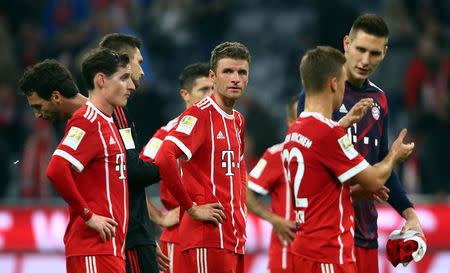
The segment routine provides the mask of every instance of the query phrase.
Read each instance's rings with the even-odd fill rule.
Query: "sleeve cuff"
[[[248,183],[248,188],[260,194],[264,195],[268,195],[269,193],[270,192],[259,185],[249,180]]]
[[[191,159],[192,155],[191,151],[179,140],[176,138],[172,136],[168,136],[163,140],[167,140],[171,141],[177,145],[182,151],[186,156],[188,162]]]
[[[343,183],[357,174],[362,171],[369,166],[369,164],[364,158],[359,164],[345,172],[338,177],[338,180],[342,183]]]

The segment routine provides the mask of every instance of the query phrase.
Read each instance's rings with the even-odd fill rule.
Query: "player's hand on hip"
[[[339,120],[339,124],[346,129],[350,127],[355,123],[359,122],[373,103],[373,99],[371,98],[364,98],[359,101],[359,102],[355,104],[345,116]]]
[[[176,207],[176,208],[169,210],[169,211],[166,215],[162,216],[161,222],[160,224],[163,228],[167,228],[172,227],[178,224],[179,224],[179,219],[180,207]]]
[[[89,227],[93,229],[99,233],[103,242],[105,242],[115,236],[115,227],[119,224],[114,220],[110,218],[101,216],[94,213],[91,218],[87,221],[85,222]]]
[[[288,242],[286,243],[291,243],[295,237],[296,227],[296,226],[295,222],[287,220],[277,215],[274,215],[272,219],[269,221],[272,223],[273,227],[274,230],[281,242],[286,241]]]
[[[198,206],[194,201],[194,205],[186,211],[194,220],[209,222],[213,222],[217,225],[218,225],[223,222],[226,218],[226,217],[223,211],[223,206],[219,203],[211,203]]]
[[[404,161],[412,152],[414,148],[414,144],[413,142],[409,143],[403,143],[403,141],[406,135],[407,131],[406,129],[403,129],[400,133],[398,137],[393,143],[391,147],[391,152],[394,152],[395,159],[396,163]]]
[[[156,241],[156,254],[158,258],[158,264],[159,270],[164,272],[168,270],[169,268],[170,259],[163,253],[158,243]]]

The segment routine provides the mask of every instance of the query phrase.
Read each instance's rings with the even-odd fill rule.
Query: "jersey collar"
[[[105,114],[96,107],[89,101],[88,102],[87,100],[86,105],[90,106],[94,110],[101,116],[106,120],[111,123],[113,122],[113,118],[112,117]]]
[[[221,108],[217,104],[213,97],[213,95],[209,96],[207,98],[211,103],[216,110],[224,117],[228,119],[234,119],[234,112],[235,110],[233,108],[233,114],[228,114]]]

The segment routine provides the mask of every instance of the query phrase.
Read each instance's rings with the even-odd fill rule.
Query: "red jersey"
[[[52,156],[59,156],[71,163],[73,167],[71,171],[78,190],[81,195],[95,214],[112,218],[118,223],[115,237],[103,243],[99,234],[85,224],[84,220],[75,213],[73,209],[69,206],[70,219],[64,237],[66,256],[113,255],[125,259],[124,250],[128,219],[128,199],[125,149],[116,126],[113,121],[112,117],[106,115],[99,110],[91,103],[87,102],[84,106],[77,110],[67,124],[64,137]]]
[[[294,222],[295,218],[292,208],[290,187],[285,178],[281,157],[281,153],[283,149],[283,143],[279,143],[267,149],[262,157],[258,162],[249,175],[248,188],[260,194],[264,195],[271,194],[272,211],[276,214]],[[275,232],[276,231],[272,231],[271,240],[269,251],[269,268],[275,268],[286,269],[288,266],[288,254],[290,247],[286,242],[281,242]]]
[[[337,123],[317,113],[302,112],[297,120],[290,128],[286,137],[282,155],[283,165],[293,193],[293,203],[298,231],[291,247],[292,253],[306,259],[326,263],[341,264],[355,262],[354,253],[354,213],[350,193],[349,179],[369,166],[365,160],[353,147],[344,128]]]
[[[187,216],[182,218],[179,231],[179,237],[188,236],[189,240],[183,239],[179,241],[182,250],[200,247],[210,247],[224,249],[243,255],[246,238],[245,228],[246,224],[244,209],[245,203],[245,189],[242,184],[245,177],[245,169],[240,167],[245,165],[243,160],[244,146],[244,117],[234,109],[232,114],[228,114],[219,107],[211,95],[193,105],[184,112],[180,117],[176,128],[171,131],[164,141],[172,141],[185,155],[189,163],[182,165],[182,181],[191,199],[199,205],[220,202],[224,208],[226,218],[223,223],[217,226],[212,223],[207,223],[194,220]]]
[[[156,132],[149,141],[140,154],[140,158],[148,162],[153,162],[160,147],[164,139],[173,128],[177,125],[179,116],[173,119],[166,125],[157,130]],[[180,206],[169,190],[166,183],[162,180],[160,183],[160,198],[163,205],[167,210],[170,210]],[[159,239],[164,242],[179,243],[178,232],[179,225],[177,225],[169,228],[164,228]]]

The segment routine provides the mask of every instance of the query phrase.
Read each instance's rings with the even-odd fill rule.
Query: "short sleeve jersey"
[[[125,259],[124,251],[128,217],[128,198],[125,149],[121,140],[116,126],[111,117],[104,114],[88,101],[84,106],[77,110],[67,124],[64,137],[52,156],[59,156],[71,163],[73,167],[71,171],[78,190],[85,201],[95,214],[114,219],[118,224],[115,237],[103,243],[99,234],[85,224],[84,220],[80,217],[69,207],[70,219],[64,237],[64,241],[66,248],[66,257],[90,255],[113,255]]]
[[[244,204],[245,200],[245,190],[242,186],[241,177],[242,173],[240,167],[243,159],[244,145],[244,118],[240,113],[234,110],[232,114],[228,114],[219,107],[211,95],[193,105],[184,112],[180,117],[176,128],[171,131],[164,141],[172,141],[182,150],[189,163],[182,165],[182,181],[191,199],[199,205],[219,202],[223,205],[226,218],[223,223],[217,226],[212,223],[207,223],[194,220],[190,217],[183,217],[180,224],[179,237],[189,236],[189,240],[180,240],[180,246],[182,250],[200,247],[211,247],[229,250],[235,253],[243,254],[245,241],[246,241]]]
[[[164,139],[169,133],[173,129],[174,129],[178,122],[178,116],[170,121],[164,126],[157,130],[156,132],[148,142],[140,154],[140,158],[148,162],[153,162],[160,147]],[[163,205],[167,210],[174,209],[180,205],[170,192],[165,182],[161,180],[160,185],[160,198]],[[178,235],[178,231],[179,225],[168,228],[164,228],[161,234],[160,239],[161,241],[173,243],[178,243],[179,240]]]
[[[272,211],[276,214],[289,220],[295,221],[294,212],[292,209],[291,192],[289,186],[284,175],[283,166],[281,159],[281,152],[283,149],[283,143],[279,143],[267,149],[262,157],[255,166],[249,175],[248,188],[260,194],[265,195],[270,194],[272,201]],[[270,262],[269,267],[273,266],[273,268],[287,268],[287,256],[290,248],[289,244],[281,242],[276,233],[272,230],[269,252],[269,258]]]
[[[291,247],[292,254],[318,262],[340,264],[354,262],[354,216],[348,180],[366,168],[368,164],[365,160],[353,147],[344,128],[337,123],[317,113],[303,112],[290,128],[286,137],[282,155],[282,162],[293,193],[293,203],[298,231]]]

